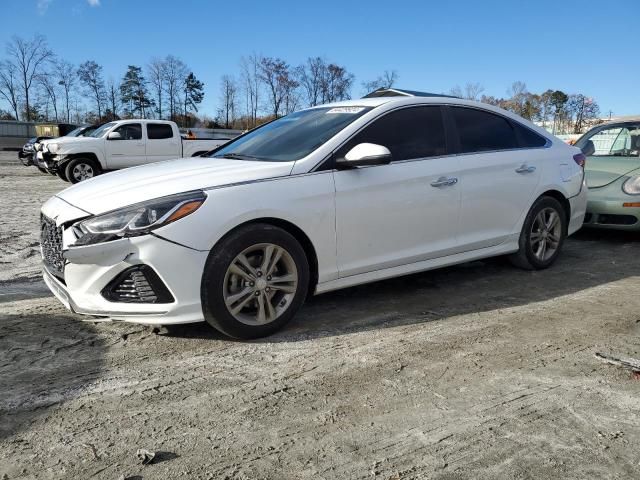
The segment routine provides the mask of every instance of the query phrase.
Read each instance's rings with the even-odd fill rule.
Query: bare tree
[[[398,79],[398,74],[396,70],[385,70],[382,75],[379,76],[374,80],[362,83],[362,86],[365,93],[369,93],[379,89],[385,89],[392,88],[396,83]]]
[[[510,97],[509,100],[513,105],[512,110],[519,115],[523,115],[525,112],[525,103],[527,99],[527,95],[528,91],[525,83],[521,81],[517,81],[512,83],[511,87],[507,91],[507,95]]]
[[[115,82],[114,77],[110,77],[107,83],[106,91],[107,97],[107,101],[111,115],[110,120],[114,120],[119,118],[117,111],[118,111],[118,98],[120,90],[120,84]]]
[[[304,93],[307,105],[310,106],[315,106],[322,103],[322,93],[326,67],[326,61],[320,57],[309,57],[305,64],[299,66],[296,70],[296,75]]]
[[[295,107],[296,101],[295,91],[298,87],[298,83],[293,77],[290,67],[284,60],[277,58],[266,57],[261,60],[260,67],[260,77],[266,86],[269,96],[270,107],[273,115],[277,117],[281,115],[284,106],[285,113],[289,113]]]
[[[183,61],[169,54],[164,60],[163,77],[165,91],[169,104],[169,112],[171,120],[175,120],[176,113],[180,111],[179,106],[181,102],[179,96],[183,88],[185,79],[187,76],[187,68]]]
[[[19,120],[19,111],[20,95],[17,69],[15,65],[9,61],[0,62],[0,94],[9,104],[14,113],[15,120]]]
[[[36,79],[38,83],[41,87],[45,96],[45,100],[47,101],[47,109],[45,115],[47,119],[49,119],[48,110],[48,102],[50,102],[54,112],[55,121],[57,122],[59,120],[58,111],[58,85],[53,76],[47,73],[38,75]]]
[[[235,115],[237,88],[236,80],[231,75],[222,75],[221,82],[220,101],[222,105],[222,116],[221,121],[224,120],[225,128],[230,128],[235,119]]]
[[[26,120],[30,122],[31,118],[30,92],[34,81],[42,71],[46,62],[53,58],[53,52],[49,49],[45,37],[41,35],[36,35],[30,40],[25,40],[15,35],[7,45],[7,52],[17,70],[21,83],[22,94],[25,102]]]
[[[62,88],[62,92],[64,99],[64,104],[66,116],[66,120],[69,124],[71,120],[70,107],[70,102],[73,90],[75,86],[77,78],[76,70],[72,64],[64,60],[58,59],[54,64],[54,75],[58,85]]]
[[[245,93],[247,117],[248,122],[246,128],[252,128],[256,126],[259,107],[260,93],[260,66],[262,57],[254,53],[250,56],[241,58],[241,73],[242,85]]]
[[[452,96],[460,98],[464,98],[464,94],[462,88],[458,85],[456,85],[449,90],[449,94]]]
[[[162,119],[162,106],[163,92],[165,88],[165,76],[164,72],[165,64],[161,59],[153,58],[147,66],[147,69],[149,81],[156,99],[156,112],[159,119]]]
[[[465,87],[465,98],[469,100],[478,101],[481,95],[485,90],[483,86],[479,83],[467,83]]]
[[[98,120],[102,119],[102,113],[105,100],[105,87],[102,75],[102,67],[93,61],[86,61],[78,67],[78,77],[80,81],[85,87],[96,103]]]

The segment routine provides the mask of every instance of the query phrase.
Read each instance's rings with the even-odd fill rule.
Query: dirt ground
[[[627,371],[597,359],[596,352],[640,359],[640,236],[610,232],[582,232],[569,240],[557,265],[547,271],[527,272],[515,269],[499,258],[340,291],[314,298],[285,330],[270,338],[250,342],[230,341],[202,324],[156,330],[131,324],[86,322],[65,310],[47,291],[39,277],[38,214],[40,203],[68,184],[18,164],[14,153],[0,153],[0,198],[3,220],[0,224],[0,479],[94,479],[143,478],[313,479],[534,478],[640,478],[640,381]],[[155,463],[143,466],[135,456],[140,447],[156,452]]]

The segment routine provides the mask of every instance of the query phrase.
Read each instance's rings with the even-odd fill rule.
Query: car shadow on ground
[[[325,294],[310,298],[292,322],[280,332],[257,342],[287,342],[347,334],[360,331],[439,321],[457,315],[503,309],[548,300],[640,274],[640,233],[599,230],[583,230],[568,240],[559,259],[551,268],[541,271],[526,271],[514,268],[504,256],[372,283]],[[168,335],[189,338],[224,338],[205,323],[168,327]]]
[[[80,395],[85,385],[99,378],[102,374],[107,346],[94,325],[82,322],[70,315],[37,313],[0,314],[0,419],[0,440],[28,428],[30,424],[40,416],[45,416],[51,407]]]

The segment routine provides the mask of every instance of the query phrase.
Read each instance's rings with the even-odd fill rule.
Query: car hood
[[[142,166],[129,168],[105,174],[72,186],[59,193],[57,197],[74,206],[92,214],[98,214],[152,199],[194,190],[212,188],[245,182],[290,175],[294,162],[267,162],[234,160],[203,157],[194,158],[165,161]]]
[[[636,174],[640,174],[640,158],[636,157],[625,157],[604,156],[600,157],[588,157],[585,167],[586,180],[588,188],[596,188],[605,186],[615,181],[624,176],[633,174],[637,170]]]

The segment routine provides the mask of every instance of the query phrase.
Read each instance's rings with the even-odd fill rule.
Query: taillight
[[[586,163],[586,156],[582,153],[578,153],[573,156],[574,161],[581,167],[584,168]]]

